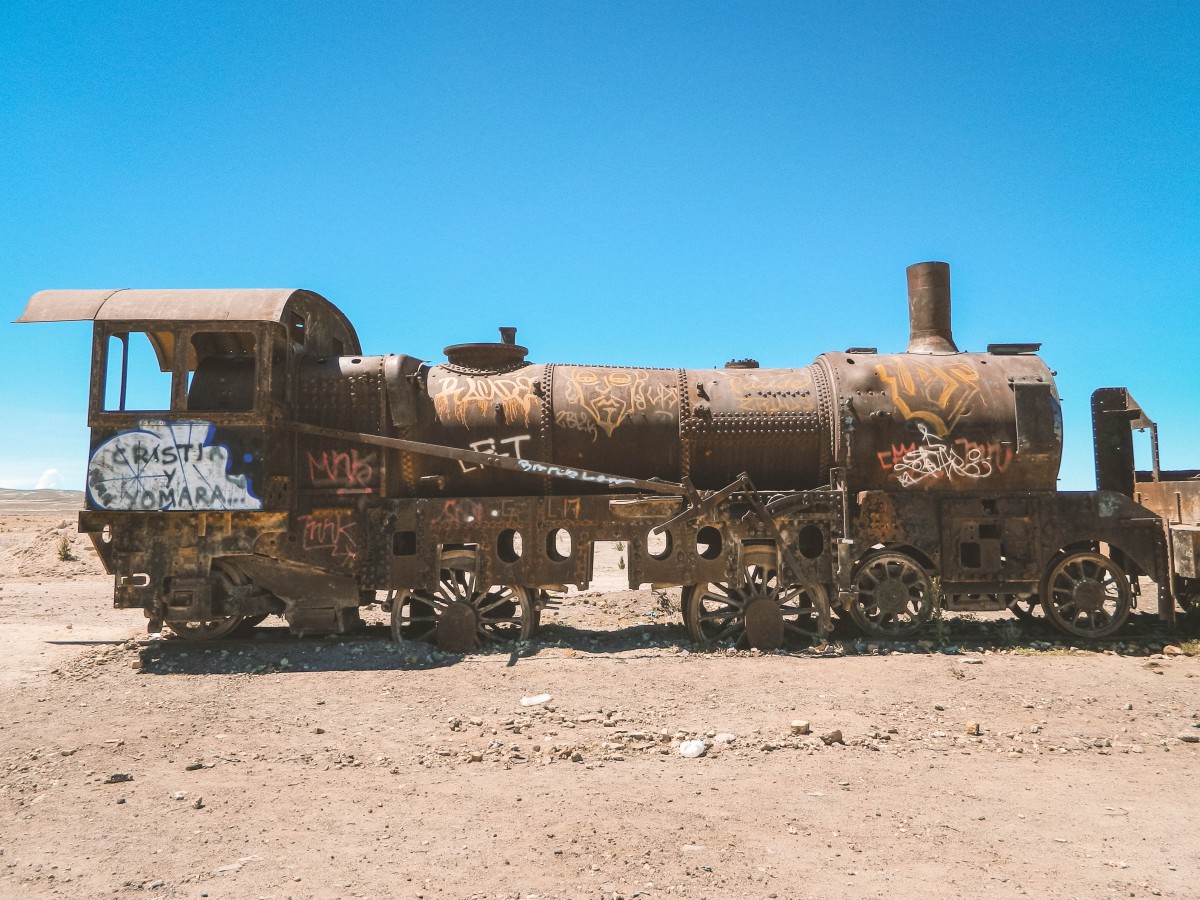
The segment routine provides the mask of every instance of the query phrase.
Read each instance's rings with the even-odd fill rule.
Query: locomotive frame
[[[499,343],[452,345],[440,366],[402,355],[363,357],[354,327],[332,303],[308,291],[47,291],[34,295],[19,322],[94,320],[89,416],[92,433],[86,509],[78,519],[114,580],[114,606],[143,609],[152,632],[164,626],[192,640],[227,637],[275,612],[298,634],[349,632],[360,623],[358,609],[385,594],[396,638],[430,639],[462,651],[485,639],[532,636],[552,592],[589,586],[594,541],[625,541],[629,586],[680,586],[684,621],[695,640],[771,648],[828,635],[837,614],[876,638],[908,638],[943,604],[948,610],[1011,610],[1024,617],[1039,603],[1051,623],[1073,638],[1104,638],[1119,630],[1141,593],[1143,579],[1156,585],[1157,616],[1168,623],[1200,593],[1200,473],[1148,473],[1133,470],[1131,429],[1154,426],[1123,389],[1100,389],[1093,399],[1098,491],[1061,493],[1054,488],[1061,449],[1061,416],[1052,376],[1031,345],[990,345],[986,354],[959,354],[950,332],[949,274],[944,262],[909,267],[910,343],[906,354],[878,354],[872,347],[824,354],[808,369],[765,370],[744,359],[718,371],[529,365],[510,328]],[[130,337],[145,333],[166,383],[158,406],[136,409],[129,400]]]

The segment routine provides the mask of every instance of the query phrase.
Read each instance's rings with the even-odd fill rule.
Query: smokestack
[[[508,327],[500,326],[499,330],[501,338],[501,343],[508,345],[515,345],[516,334],[517,330],[515,327]]]
[[[907,352],[923,354],[949,354],[959,352],[952,338],[949,265],[944,262],[931,261],[911,265],[907,269],[910,321],[910,339]]]

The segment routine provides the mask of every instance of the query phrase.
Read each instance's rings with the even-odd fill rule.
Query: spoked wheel
[[[739,585],[717,582],[687,586],[682,591],[683,620],[693,640],[702,644],[724,643],[739,648],[752,647],[762,650],[773,650],[785,645],[801,645],[817,637],[817,596],[825,591],[821,585],[780,585],[776,570],[758,564],[746,567],[746,579]]]
[[[1061,631],[1071,636],[1089,639],[1104,639],[1119,630],[1130,616],[1132,592],[1127,576],[1111,559],[1097,552],[1073,552],[1059,557],[1051,565],[1042,583],[1042,606],[1050,622]]]
[[[178,638],[189,641],[210,641],[224,639],[246,632],[266,616],[245,617],[236,615],[209,620],[195,621],[168,621],[167,625]],[[213,586],[214,593],[226,592],[230,588],[249,584],[249,579],[237,567],[218,561],[213,561],[209,579]]]
[[[1041,605],[1039,596],[1035,594],[1016,594],[1009,596],[1007,607],[1020,621],[1027,623],[1031,623],[1037,620],[1036,612],[1040,609]]]
[[[435,592],[415,591],[394,599],[391,616],[392,631],[394,638],[435,642],[443,649],[453,652],[465,652],[485,641],[525,640],[531,637],[537,626],[540,612],[529,591],[519,586],[478,586],[474,570],[463,567],[450,567],[441,569],[439,586]]]
[[[932,583],[923,566],[906,554],[886,551],[865,556],[860,562],[854,577],[854,584],[858,591],[858,598],[851,603],[849,612],[856,625],[869,636],[885,639],[905,639],[915,635],[932,614],[934,601]]]

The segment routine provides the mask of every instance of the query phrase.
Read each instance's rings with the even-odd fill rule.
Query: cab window
[[[187,409],[191,411],[222,412],[247,412],[253,410],[256,384],[256,341],[253,332],[195,332],[190,339],[187,397]]]
[[[171,348],[165,346],[160,334],[153,337],[148,333],[134,331],[109,334],[107,345],[106,374],[102,408],[106,411],[165,411],[171,408],[172,386],[172,374],[170,370]]]

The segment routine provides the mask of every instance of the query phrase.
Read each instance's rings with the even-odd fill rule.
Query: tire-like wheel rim
[[[183,640],[194,641],[208,641],[224,639],[233,635],[241,629],[245,620],[239,616],[233,616],[220,619],[188,622],[171,622],[167,623],[175,635]]]
[[[745,581],[738,586],[724,582],[712,582],[688,586],[682,590],[682,608],[683,620],[691,638],[702,645],[725,645],[743,649],[752,646],[754,626],[747,632],[748,612],[752,623],[757,614],[750,608],[757,604],[771,603],[782,621],[782,646],[804,646],[818,636],[816,597],[825,589],[818,585],[780,585],[777,570],[758,565],[747,566]],[[760,616],[764,607],[755,606]],[[769,623],[771,616],[764,616]]]
[[[167,622],[168,626],[175,635],[181,639],[189,641],[211,641],[224,639],[233,636],[249,626],[247,617],[239,616],[230,616],[212,620]],[[214,592],[248,584],[249,580],[238,568],[215,560],[212,564],[209,580],[213,584]]]
[[[1042,605],[1046,616],[1055,627],[1068,635],[1088,639],[1100,639],[1112,635],[1124,625],[1130,614],[1132,593],[1128,579],[1123,571],[1108,557],[1096,552],[1075,552],[1061,557],[1051,565],[1042,585]]]
[[[914,636],[931,616],[933,609],[933,592],[931,580],[925,570],[916,560],[902,553],[885,552],[866,557],[860,562],[853,580],[859,596],[850,606],[851,617],[859,628],[869,636],[887,639],[904,639]]]

